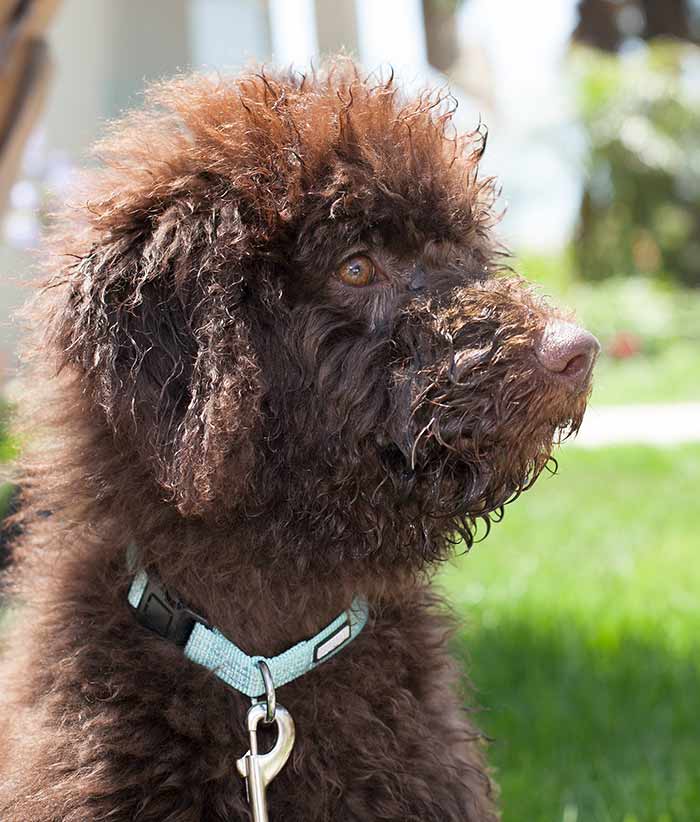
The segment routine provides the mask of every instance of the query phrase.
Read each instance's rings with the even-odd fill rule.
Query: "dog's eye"
[[[367,255],[355,255],[345,260],[336,272],[340,278],[345,284],[357,287],[365,286],[371,283],[374,279],[376,271],[373,261]]]

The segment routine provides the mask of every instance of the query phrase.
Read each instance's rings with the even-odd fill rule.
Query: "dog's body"
[[[3,820],[160,820],[247,820],[245,789],[234,764],[249,746],[244,719],[251,702],[183,658],[181,649],[133,628],[133,618],[124,605],[123,568],[101,566],[83,570],[58,594],[57,625],[46,626],[46,644],[10,649],[16,664],[29,653],[32,660],[60,657],[62,666],[31,664],[31,679],[21,682],[25,706],[30,688],[36,703],[15,716],[10,745],[4,746]],[[291,758],[267,790],[272,820],[455,820],[496,818],[475,732],[468,725],[455,691],[456,677],[443,647],[445,627],[424,591],[406,589],[402,598],[374,596],[371,625],[343,652],[308,675],[278,689],[278,699],[296,720],[297,738]],[[327,585],[324,594],[282,576],[271,585],[263,574],[243,571],[241,578],[226,585],[230,601],[210,617],[254,653],[278,653],[327,622],[346,592]],[[35,632],[39,616],[29,617]]]
[[[531,483],[546,464],[557,430],[577,428],[584,409],[595,345],[511,277],[497,277],[498,254],[490,238],[492,186],[476,177],[480,140],[449,135],[450,117],[436,97],[401,105],[392,82],[369,83],[343,62],[314,78],[249,76],[226,82],[181,80],[158,91],[162,110],[134,117],[118,128],[105,150],[109,169],[93,182],[85,207],[63,232],[48,289],[35,311],[46,328],[34,374],[49,365],[52,400],[41,398],[41,415],[61,431],[43,441],[30,468],[14,584],[21,599],[0,675],[0,818],[5,822],[238,820],[250,817],[236,761],[249,746],[244,717],[251,702],[136,621],[128,603],[127,546],[137,545],[139,563],[249,654],[272,656],[320,630],[361,593],[371,606],[368,627],[330,661],[278,690],[278,698],[296,720],[297,740],[288,764],[267,789],[272,820],[495,820],[494,792],[482,758],[480,737],[463,713],[456,673],[444,646],[450,626],[428,584],[432,566],[450,554],[455,531],[470,544],[475,526]]]

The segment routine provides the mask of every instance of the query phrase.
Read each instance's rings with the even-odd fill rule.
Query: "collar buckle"
[[[149,575],[138,604],[132,605],[136,618],[140,624],[178,646],[183,647],[187,644],[193,629],[198,622],[206,627],[210,627],[205,619],[182,604],[178,598],[170,594],[157,578]]]

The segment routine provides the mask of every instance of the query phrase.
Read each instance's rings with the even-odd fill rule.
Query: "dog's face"
[[[503,271],[502,258],[492,238],[494,186],[476,175],[483,135],[454,136],[446,102],[433,97],[402,104],[393,83],[361,80],[347,63],[318,78],[248,76],[228,83],[182,80],[157,92],[167,111],[126,122],[105,149],[112,165],[95,188],[87,212],[75,261],[60,276],[64,296],[53,339],[117,434],[119,442],[146,465],[184,515],[226,517],[275,512],[286,522],[325,535],[341,555],[378,555],[391,532],[393,551],[422,562],[442,555],[455,529],[470,541],[476,518],[487,519],[535,479],[548,461],[555,438],[580,426],[598,343],[591,336],[561,319],[519,279]]]

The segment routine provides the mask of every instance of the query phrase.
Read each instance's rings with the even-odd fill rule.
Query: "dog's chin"
[[[492,515],[501,513],[504,505],[512,501],[532,486],[545,469],[556,471],[556,463],[552,455],[560,443],[576,434],[582,422],[586,401],[585,395],[562,414],[550,418],[536,426],[531,423],[526,426],[493,432],[490,436],[468,429],[442,440],[440,448],[422,466],[434,481],[439,477],[439,510],[457,517],[487,519]]]

